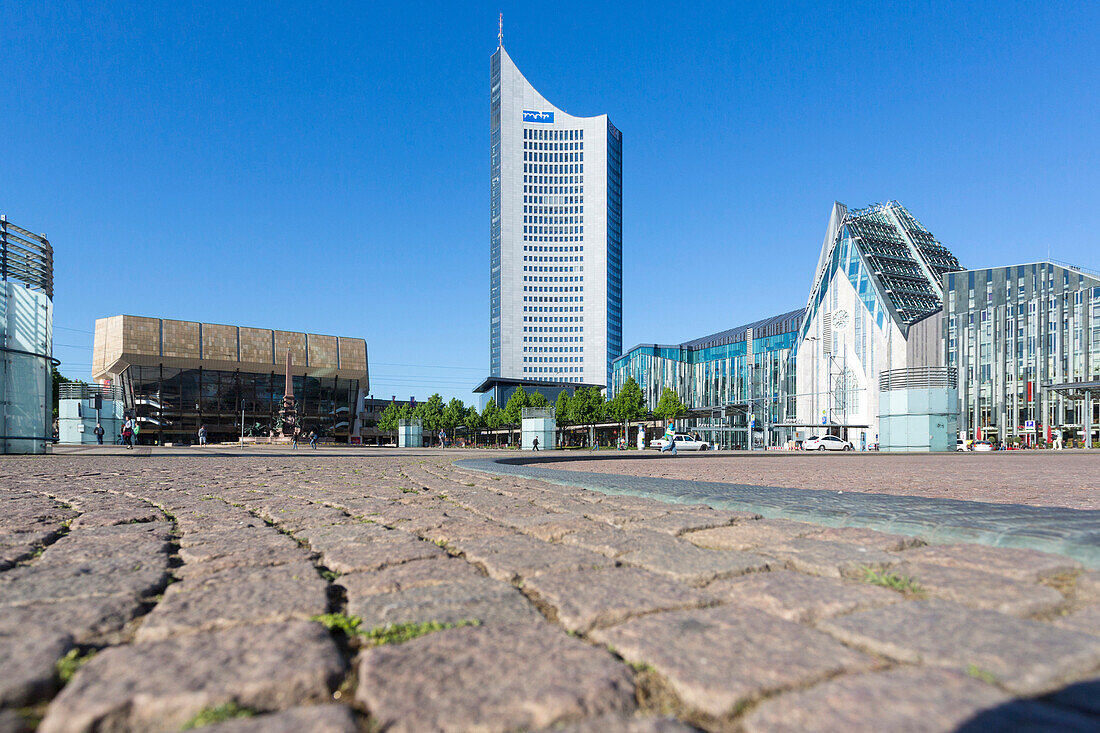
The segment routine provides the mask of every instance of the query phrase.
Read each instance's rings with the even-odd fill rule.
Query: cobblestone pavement
[[[230,455],[216,450],[131,456],[58,456],[0,459],[0,729],[45,731],[170,730],[207,725],[211,731],[671,731],[1095,729],[1100,722],[1100,574],[1062,555],[968,544],[927,544],[916,536],[764,518],[754,513],[617,495],[453,466],[460,453],[381,451]]]
[[[655,451],[630,452],[627,459],[613,460],[614,452],[580,455],[580,459],[559,463],[555,468],[647,477],[673,478],[764,486],[957,499],[985,502],[1100,510],[1100,450],[1032,451],[981,453],[915,454],[786,452],[782,451],[681,453],[673,460]],[[585,460],[591,455],[598,461]]]
[[[704,480],[643,475],[658,473],[663,465],[676,464],[675,474],[691,476],[697,466],[702,474],[715,459],[701,455],[666,456],[643,453],[632,459],[608,454],[580,459],[564,456],[513,455],[495,460],[477,457],[459,462],[462,467],[592,489],[606,493],[647,497],[677,503],[703,503],[717,508],[756,512],[765,517],[815,522],[838,527],[856,527],[914,535],[936,542],[965,541],[1005,547],[1027,548],[1064,554],[1082,561],[1088,567],[1100,570],[1100,510],[1089,510],[981,502],[958,499],[827,489],[810,489],[725,483]],[[804,467],[819,456],[788,456],[796,475],[801,475]],[[634,475],[613,474],[605,465],[628,467]],[[1094,461],[1100,471],[1100,456]],[[786,463],[777,456],[775,464]],[[966,495],[960,489],[954,495]]]

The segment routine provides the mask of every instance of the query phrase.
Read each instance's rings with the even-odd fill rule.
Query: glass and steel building
[[[941,327],[943,300],[942,275],[961,269],[958,260],[897,201],[850,211],[840,202],[833,206],[797,342],[797,422],[809,432],[827,431],[840,434],[859,446],[878,443],[879,373],[911,368],[943,366]]]
[[[649,410],[655,409],[665,388],[672,388],[693,414],[679,423],[680,428],[697,430],[714,445],[725,448],[748,448],[750,432],[754,437],[753,445],[763,447],[783,445],[792,435],[791,428],[784,425],[795,420],[795,348],[804,310],[800,309],[676,345],[638,345],[614,361],[612,396],[632,377],[642,389]]]
[[[0,216],[0,453],[44,454],[53,437],[52,422],[52,364],[57,363],[52,357],[53,273],[53,254],[51,245],[44,234],[35,234],[7,221],[6,216]]]
[[[525,79],[501,44],[490,61],[490,378],[608,385],[612,359],[622,352],[622,135],[606,115],[575,117],[552,105]]]
[[[968,438],[1027,444],[1050,441],[1059,430],[1067,440],[1084,438],[1087,433],[1096,441],[1100,412],[1100,275],[1071,266],[1050,261],[949,273],[943,278],[947,313],[942,326],[948,366],[958,369],[961,430]]]
[[[241,435],[268,435],[279,427],[285,387],[286,355],[289,348],[298,422],[305,431],[316,430],[319,435],[345,443],[358,434],[358,408],[369,389],[366,344],[362,339],[124,315],[96,320],[93,357],[93,378],[102,384],[121,386],[126,413],[135,417],[141,427],[140,443],[195,443],[199,426],[206,425],[210,442],[235,440]]]

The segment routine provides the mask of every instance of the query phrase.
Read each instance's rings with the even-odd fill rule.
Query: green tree
[[[606,405],[602,391],[597,387],[591,387],[577,389],[570,401],[571,417],[575,423],[589,426],[592,439],[595,440],[591,430],[605,415]]]
[[[474,406],[469,406],[465,419],[465,426],[472,436],[476,446],[478,435],[485,425],[482,417]]]
[[[555,417],[559,432],[558,444],[563,446],[564,427],[570,424],[571,420],[571,399],[568,391],[564,390],[558,395],[555,405]]]
[[[501,426],[503,419],[501,412],[494,398],[490,398],[486,403],[481,413],[482,421],[486,428],[490,430],[496,430]]]
[[[457,398],[452,398],[442,410],[442,427],[453,434],[454,429],[466,421],[467,412],[465,404]]]
[[[419,417],[422,421],[423,429],[431,434],[433,434],[443,426],[443,410],[444,404],[441,396],[436,392],[425,402],[418,404],[413,413],[413,417]]]
[[[401,417],[401,409],[395,402],[391,402],[383,411],[376,425],[380,431],[387,433],[396,431],[398,427],[398,422]]]
[[[644,395],[636,381],[631,376],[612,400],[608,404],[608,413],[617,422],[624,423],[624,437],[629,438],[629,422],[643,419],[647,413]]]
[[[514,428],[521,425],[522,415],[522,409],[530,406],[530,400],[528,395],[522,386],[519,386],[510,397],[506,405],[502,415],[505,424],[509,425],[509,443],[512,442]]]
[[[555,405],[555,416],[557,424],[563,426],[571,423],[571,399],[569,393],[564,390],[558,395]]]
[[[545,408],[550,406],[550,401],[540,392],[535,391],[529,397],[529,407],[538,408]]]
[[[666,387],[663,392],[656,408],[653,412],[655,418],[664,421],[674,420],[687,414],[688,410],[675,391]]]

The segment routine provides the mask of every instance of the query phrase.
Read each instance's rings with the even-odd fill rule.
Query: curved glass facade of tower
[[[574,117],[551,104],[525,80],[502,46],[491,58],[490,138],[490,376],[535,381],[556,381],[605,385],[610,383],[611,362],[622,350],[622,189],[621,134],[606,116]]]

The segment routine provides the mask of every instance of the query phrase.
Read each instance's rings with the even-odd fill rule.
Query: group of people
[[[308,435],[309,446],[314,449],[317,449],[318,434],[315,430],[311,430]],[[301,432],[297,427],[292,434],[292,449],[297,449],[299,444]]]

